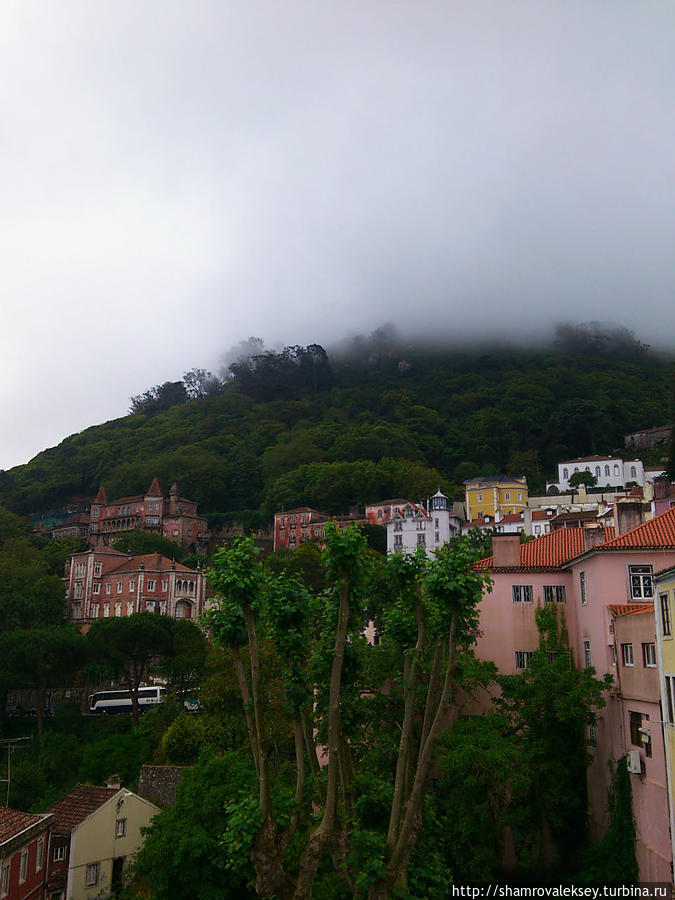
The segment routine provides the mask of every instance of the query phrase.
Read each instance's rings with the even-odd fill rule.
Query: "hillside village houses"
[[[546,481],[547,492],[553,489],[559,492],[565,492],[571,490],[569,480],[575,473],[587,472],[596,478],[596,484],[609,490],[622,488],[631,483],[641,486],[666,472],[664,466],[651,466],[645,467],[642,461],[638,459],[629,459],[625,460],[619,457],[609,456],[593,455],[565,461],[558,463],[558,481]]]
[[[87,629],[90,623],[99,618],[126,616],[143,611],[160,613],[176,618],[196,619],[203,613],[206,599],[206,578],[199,569],[192,569],[158,553],[130,556],[109,548],[74,553],[65,566],[65,577],[68,618]]]
[[[439,490],[430,499],[426,508],[420,504],[405,502],[394,508],[386,524],[388,552],[406,552],[413,553],[422,548],[428,556],[460,533],[461,521],[455,514],[448,502],[448,498]]]
[[[49,812],[52,823],[52,838],[47,859],[47,886],[50,900],[91,900],[95,898],[117,896],[129,874],[129,867],[143,843],[141,829],[147,827],[160,809],[154,804],[121,786],[119,779],[113,775],[105,787],[79,784],[50,807]]]
[[[655,622],[655,573],[675,568],[675,507],[643,523],[639,500],[617,500],[614,511],[615,528],[594,524],[557,530],[522,545],[518,535],[502,534],[493,535],[493,555],[482,562],[493,580],[493,592],[484,596],[480,605],[480,628],[476,651],[479,658],[492,660],[505,675],[525,670],[539,642],[534,613],[539,603],[553,603],[566,623],[571,651],[577,666],[593,666],[598,675],[611,674],[615,685],[608,693],[596,727],[587,734],[592,761],[587,774],[592,830],[599,835],[607,825],[608,763],[629,754],[640,880],[671,882],[672,849],[669,831],[669,805],[657,666],[657,628]],[[663,591],[669,602],[658,599],[656,617],[661,616],[662,644],[672,636],[672,594]]]

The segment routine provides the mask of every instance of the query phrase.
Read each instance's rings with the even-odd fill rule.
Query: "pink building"
[[[203,613],[206,594],[206,581],[201,571],[191,569],[160,554],[148,554],[132,557],[106,547],[101,550],[91,550],[74,554],[65,566],[65,575],[68,618],[86,627],[97,618],[124,616],[143,611],[156,612],[176,618],[195,619]]]
[[[138,495],[108,500],[102,485],[91,507],[88,537],[90,545],[96,549],[110,546],[127,531],[144,530],[159,534],[194,552],[204,551],[209,537],[206,519],[198,516],[196,503],[179,496],[176,482],[171,487],[168,498],[164,497],[157,478],[154,478],[145,495]]]
[[[637,854],[642,880],[669,881],[671,856],[665,788],[666,780],[658,700],[659,689],[649,647],[654,643],[653,573],[675,564],[675,507],[644,523],[635,525],[635,511],[628,502],[615,505],[616,531],[600,525],[561,529],[522,545],[517,535],[496,535],[493,540],[493,555],[482,563],[490,569],[495,586],[481,601],[481,636],[476,649],[480,657],[492,660],[507,675],[524,669],[539,643],[534,614],[537,603],[554,602],[564,609],[572,653],[578,666],[593,666],[599,675],[611,674],[617,687],[609,692],[590,746],[593,759],[587,775],[592,828],[600,834],[606,826],[608,763],[636,748],[631,741],[643,727],[649,732],[651,757],[646,757],[646,744],[642,746],[646,772],[631,775],[638,840]],[[632,666],[630,651],[622,645],[632,645]]]

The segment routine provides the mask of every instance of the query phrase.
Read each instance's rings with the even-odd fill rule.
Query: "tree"
[[[597,484],[597,477],[588,471],[579,471],[572,474],[569,479],[569,486],[576,488],[583,484],[586,487],[595,487]]]
[[[135,725],[139,721],[138,689],[148,676],[151,663],[171,654],[172,642],[173,620],[157,614],[145,612],[140,612],[129,616],[105,618],[96,620],[87,635],[93,652],[100,661],[108,664],[127,686],[132,698],[132,718]]]
[[[135,556],[145,554],[158,553],[177,561],[183,561],[186,552],[182,546],[158,534],[138,529],[127,532],[113,542],[113,549]]]
[[[370,663],[377,650],[366,646],[360,635],[365,624],[372,563],[363,535],[354,527],[341,532],[329,524],[324,559],[328,589],[314,602],[300,582],[286,576],[266,577],[251,540],[241,540],[216,552],[210,577],[218,597],[207,617],[214,640],[228,649],[238,678],[258,785],[259,827],[252,841],[250,856],[259,896],[298,900],[308,898],[328,856],[349,894],[379,900],[406,888],[410,863],[422,826],[426,791],[440,734],[457,719],[457,671],[462,652],[474,641],[478,622],[477,605],[490,580],[473,565],[475,557],[462,539],[444,547],[429,564],[425,557],[392,556],[386,563],[392,609],[380,624],[402,666],[400,686],[391,701],[382,689],[390,672],[375,673]],[[274,645],[283,677],[293,746],[294,792],[285,816],[273,802],[274,786],[266,735],[266,704],[260,677],[260,641],[267,639]],[[373,714],[373,706],[394,708],[401,725],[399,739],[392,744],[393,719]],[[386,811],[386,833],[374,824],[368,810],[372,803]],[[387,760],[381,777],[369,780],[371,758]],[[317,739],[326,764],[319,772]]]
[[[30,688],[34,690],[39,742],[43,742],[43,720],[48,689],[59,683],[64,676],[71,675],[84,665],[87,652],[86,639],[72,626],[55,625],[38,628],[20,629],[0,634],[0,677],[5,686]]]

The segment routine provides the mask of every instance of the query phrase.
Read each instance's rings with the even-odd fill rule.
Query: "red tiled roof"
[[[521,567],[526,568],[555,568],[584,552],[584,529],[580,527],[555,530],[531,541],[520,545]],[[494,567],[494,558],[491,556],[479,562],[480,567],[489,568]],[[604,527],[605,539],[612,537],[615,529]]]
[[[610,604],[608,607],[613,614],[618,617],[630,615],[651,613],[653,615],[654,608],[653,603],[649,603],[645,604]]]
[[[54,815],[54,830],[62,834],[68,833],[76,826],[118,792],[118,789],[91,785],[79,784],[50,807],[48,811]]]
[[[45,817],[41,814],[31,814],[14,810],[6,807],[0,807],[0,843],[3,843],[30,826],[40,821]]]
[[[619,536],[600,545],[597,549],[606,550],[632,548],[659,549],[668,548],[675,548],[675,506],[650,520],[639,525]]]
[[[142,562],[145,571],[167,571],[174,567],[178,571],[192,572],[193,570],[183,564],[176,562],[161,554],[156,553],[136,556],[125,559],[120,565],[109,571],[105,574],[115,574],[125,571],[138,571]]]
[[[611,455],[607,455],[603,456],[599,455],[591,455],[587,456],[563,461],[562,460],[561,465],[574,463],[579,462],[583,462],[602,461],[609,460],[613,461],[615,460],[624,461],[619,457],[615,457]]]
[[[102,484],[99,489],[94,502],[98,504],[107,504],[107,499],[105,490]]]

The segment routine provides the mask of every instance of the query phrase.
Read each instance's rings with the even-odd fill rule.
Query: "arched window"
[[[637,475],[636,468],[635,466],[631,466],[631,476],[632,478],[636,478]]]
[[[577,468],[575,465],[574,470],[575,473],[579,472],[578,466]]]
[[[600,466],[596,466],[595,469],[595,475],[598,479],[599,478],[601,474],[601,470]]]
[[[605,465],[605,476],[610,476],[610,467],[609,465]]]
[[[564,468],[563,471],[563,477],[566,481],[569,477],[569,473],[567,468]]]
[[[614,471],[614,476],[619,476],[620,474],[619,466],[615,464],[614,466],[613,473]]]

